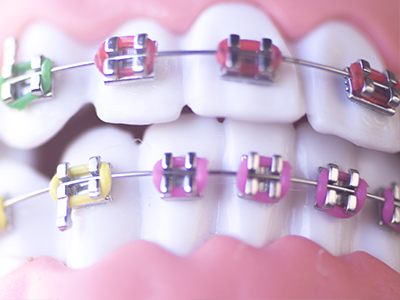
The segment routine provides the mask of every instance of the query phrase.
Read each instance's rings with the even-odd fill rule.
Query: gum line
[[[327,297],[337,299],[398,299],[400,295],[398,283],[400,277],[398,273],[369,254],[359,251],[340,257],[334,256],[310,240],[297,236],[286,236],[259,249],[247,245],[233,238],[225,236],[214,236],[188,256],[182,257],[176,256],[152,243],[141,240],[131,242],[119,248],[91,267],[78,270],[68,268],[62,262],[50,257],[38,257],[29,262],[0,281],[0,294],[1,298],[24,299],[73,299],[77,298],[94,299],[144,299],[148,298],[161,299],[322,299]],[[300,278],[293,269],[302,270]],[[119,278],[129,278],[132,280],[119,280]],[[292,282],[288,289],[287,282]],[[85,289],[81,288],[84,281]]]

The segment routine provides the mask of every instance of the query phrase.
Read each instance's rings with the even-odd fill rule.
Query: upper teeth
[[[282,61],[294,63],[316,68],[346,76],[345,84],[349,99],[361,104],[378,112],[391,116],[395,113],[395,108],[399,105],[400,99],[396,77],[391,71],[386,71],[384,75],[370,68],[370,64],[364,60],[354,63],[345,71],[326,66],[297,59],[282,57],[280,50],[274,45],[270,39],[263,38],[261,42],[249,40],[241,40],[238,35],[232,35],[220,43],[216,51],[208,50],[157,52],[157,42],[148,39],[147,34],[139,34],[135,36],[114,37],[109,38],[101,45],[95,56],[94,62],[90,61],[52,68],[50,59],[40,56],[35,56],[28,65],[27,63],[15,64],[16,43],[11,37],[5,41],[4,58],[2,73],[1,98],[10,107],[22,110],[33,100],[52,96],[52,73],[83,67],[94,64],[105,77],[104,83],[119,83],[138,79],[142,80],[154,77],[155,60],[156,56],[172,56],[192,54],[216,54],[217,60],[221,65],[221,76],[228,79],[264,84],[272,83],[275,78],[275,73]],[[26,87],[30,79],[30,90]]]
[[[344,103],[345,91],[339,87],[344,83],[342,79],[327,73],[316,72],[308,68],[302,68],[301,72],[306,79],[304,83],[307,100],[307,116],[314,129],[322,133],[337,135],[362,147],[391,152],[400,151],[400,119],[398,115],[391,118],[387,118],[368,109],[362,109],[348,102]],[[319,62],[329,65],[339,65],[348,64],[362,58],[366,58],[377,70],[384,70],[384,65],[378,53],[365,37],[353,28],[339,23],[328,23],[317,29],[296,45],[297,54],[306,59],[310,59],[316,57],[320,58]]]
[[[161,60],[157,67],[157,80],[151,83],[142,82],[137,84],[121,87],[107,87],[93,81],[96,88],[94,100],[99,115],[104,121],[133,124],[143,124],[170,121],[177,118],[184,103],[188,104],[196,114],[257,121],[294,122],[304,114],[304,102],[295,67],[286,64],[280,69],[276,84],[269,88],[218,81],[215,65],[208,57],[197,56],[182,60],[184,77],[182,79],[179,72],[174,72],[170,65],[180,68],[180,60],[176,57]],[[343,86],[330,85],[331,79],[328,74],[317,74],[318,78],[324,78],[324,82],[317,85],[310,79],[305,81],[306,91],[311,87],[310,99],[308,113],[312,124],[318,131],[335,133],[361,145],[379,149],[389,151],[400,149],[399,139],[388,138],[400,135],[398,116],[388,121],[375,113],[353,106],[336,96],[343,95]],[[218,31],[207,31],[209,24],[213,24],[225,6],[219,5],[202,14],[190,31],[182,40],[181,47],[185,49],[215,49],[215,44],[225,37],[225,33],[235,31],[247,37],[255,37],[259,41],[264,34],[265,28],[269,28],[269,36],[280,49],[286,61],[302,63],[298,60],[289,58],[291,55],[285,43],[272,23],[261,13],[248,6],[232,5],[228,7],[229,13]],[[111,38],[100,48],[95,60],[102,73],[108,77],[116,77],[110,81],[152,77],[155,71],[152,62],[156,55],[155,44],[144,34],[137,34],[130,43],[127,38]],[[253,49],[237,36],[232,34],[227,43],[230,48],[225,61],[221,61],[223,74],[252,80],[257,82],[272,81],[275,76],[275,68],[279,65],[280,53],[269,39],[263,39],[260,45]],[[365,83],[365,91],[353,86],[356,81],[354,73],[330,68],[332,71],[352,77],[347,82],[350,98],[375,110],[392,115],[400,100],[398,85],[393,73],[388,72],[388,82],[383,78],[381,83],[374,74],[361,80]],[[322,40],[320,36],[329,33],[329,42],[356,45],[347,51],[348,56],[361,45],[363,50],[358,55],[371,57],[375,65],[379,66],[379,61],[371,50],[370,46],[355,30],[347,30],[346,35],[334,33],[343,32],[342,25],[328,24],[320,28],[297,45],[297,49],[303,56],[312,60],[320,57],[323,62],[326,48],[314,46]],[[42,75],[34,75],[31,80],[32,96],[24,98],[22,104],[16,91],[18,87],[13,85],[17,79],[8,78],[2,86],[2,96],[10,105],[23,108],[27,100],[40,93],[48,95],[47,86],[51,85],[42,64]],[[131,31],[131,25],[135,26],[135,33],[142,28],[159,39],[161,47],[178,49],[178,40],[163,29],[148,21],[139,21],[127,25],[117,33],[122,34]],[[46,133],[43,129],[35,141],[8,136],[7,132],[2,132],[7,143],[13,146],[30,147],[40,144],[52,131],[53,135],[58,128],[53,128]],[[43,112],[45,108],[38,104],[24,114],[7,111],[6,116],[13,116],[13,122],[36,116],[36,111]],[[10,51],[5,51],[5,65],[3,65],[3,77],[14,72],[12,51],[16,47],[8,43]],[[381,129],[370,121],[365,125],[364,116],[373,116],[374,120],[383,121],[391,128],[388,136],[381,134]],[[44,34],[40,31],[40,37],[36,37],[36,44],[45,45],[51,32]],[[346,113],[351,124],[337,121],[335,117]],[[250,48],[257,53],[258,59],[252,57],[242,51]],[[64,44],[72,46],[72,42],[66,40],[61,34],[57,38]],[[332,90],[319,92],[319,87],[327,83]],[[252,22],[244,26],[236,21],[251,18]],[[332,55],[337,61],[331,61],[333,65],[343,64],[343,60],[338,59],[338,55]],[[369,76],[370,68],[364,63],[364,76]],[[323,108],[319,99],[323,93],[326,104]],[[334,107],[338,113],[332,114],[332,110],[325,110],[327,106]],[[68,88],[82,94],[78,86]],[[32,32],[21,44],[37,33]],[[124,71],[130,68],[135,71],[131,74]],[[312,78],[314,73],[306,74],[305,78]],[[55,93],[62,88],[56,83]],[[384,103],[378,104],[382,97],[386,99]],[[179,85],[184,80],[183,92]],[[63,69],[65,67],[56,67],[53,71]],[[64,106],[60,103],[55,105],[59,108]],[[372,124],[370,131],[364,129]],[[286,99],[283,103],[275,99]],[[356,116],[362,117],[355,123]],[[219,61],[223,54],[218,53]],[[176,98],[163,96],[167,94]],[[68,107],[72,107],[69,99]],[[371,142],[371,136],[376,138]]]

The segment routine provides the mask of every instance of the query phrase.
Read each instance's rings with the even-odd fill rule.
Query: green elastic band
[[[52,83],[51,76],[52,63],[50,59],[46,58],[45,58],[42,64],[42,69],[41,67],[42,73],[42,85],[44,93],[45,94],[49,92],[50,92]]]
[[[30,70],[31,70],[31,62],[29,61],[27,62],[25,62],[17,64],[13,66],[13,75],[17,75],[17,76],[26,72]]]
[[[11,102],[6,104],[8,106],[12,108],[15,108],[21,111],[25,109],[27,104],[28,104],[39,97],[39,96],[34,95],[31,93],[25,94],[27,95],[22,96]]]
[[[46,58],[43,61],[41,68],[42,75],[41,76],[43,91],[46,95],[51,89],[51,73],[52,63],[50,59]],[[6,104],[7,106],[21,110],[25,109],[28,104],[39,97],[30,93],[25,95],[18,98],[11,102]],[[24,62],[26,63],[21,63],[14,66],[14,71],[18,73],[23,73],[31,69],[30,62]],[[5,81],[1,76],[0,85]],[[0,93],[1,91],[1,85],[0,87]]]

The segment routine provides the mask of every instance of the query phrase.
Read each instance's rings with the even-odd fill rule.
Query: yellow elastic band
[[[100,188],[100,196],[96,198],[91,198],[88,194],[74,195],[69,197],[69,207],[74,207],[99,201],[105,199],[109,195],[111,188],[111,176],[110,167],[108,163],[103,162],[100,164],[100,168],[99,172],[100,176],[99,182]],[[86,176],[90,176],[89,170],[87,165],[82,165],[69,168],[69,172],[71,175],[72,179]],[[56,174],[52,179],[49,186],[51,195],[55,201],[58,201],[57,194],[57,189],[60,183],[60,182]]]
[[[4,204],[4,198],[0,197],[0,232],[6,229],[8,225],[7,217],[6,214]]]

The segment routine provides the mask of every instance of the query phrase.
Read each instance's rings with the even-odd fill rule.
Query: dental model
[[[344,76],[348,99],[380,113],[391,116],[395,114],[395,109],[400,103],[399,84],[393,72],[387,70],[381,73],[371,68],[367,60],[360,59],[344,71],[323,65],[282,56],[278,48],[272,44],[272,40],[265,38],[260,41],[243,40],[237,35],[232,35],[218,44],[218,50],[181,51],[157,52],[157,42],[147,38],[147,34],[140,34],[136,36],[113,37],[108,39],[100,46],[93,61],[82,62],[64,66],[52,67],[51,59],[36,55],[30,62],[15,64],[16,41],[12,38],[7,39],[4,44],[4,55],[2,72],[0,77],[1,93],[1,99],[10,107],[22,110],[34,100],[52,97],[52,73],[89,66],[95,64],[98,69],[105,77],[104,83],[111,83],[154,78],[156,57],[188,55],[216,55],[217,60],[221,67],[221,76],[227,79],[243,81],[259,84],[272,84],[282,61],[298,64],[331,72]]]
[[[105,76],[94,66],[50,74],[54,100],[29,104],[21,111],[0,103],[0,138],[7,146],[0,145],[0,192],[8,206],[10,230],[0,237],[0,298],[25,299],[312,299],[334,298],[347,299],[400,299],[400,232],[377,224],[396,189],[392,188],[382,195],[378,189],[400,179],[399,140],[399,114],[390,117],[347,100],[343,76],[283,62],[275,71],[275,83],[259,79],[250,84],[222,80],[217,73],[222,66],[213,55],[158,57],[156,52],[153,68],[154,79],[118,80],[117,76]],[[23,0],[1,6],[2,40],[9,35],[18,37],[17,63],[30,60],[32,54],[43,54],[58,67],[92,58],[105,37],[119,37],[146,32],[160,44],[158,53],[179,50],[218,49],[216,45],[233,33],[260,43],[263,37],[269,37],[285,57],[296,57],[330,66],[348,66],[364,57],[379,71],[389,68],[399,77],[398,9],[395,3],[374,3],[368,0],[322,1],[245,0],[250,4],[179,0],[119,1],[44,1],[39,3]],[[45,193],[28,201],[9,202],[50,184]],[[280,169],[280,163],[288,162],[294,168],[288,173],[270,174]],[[388,224],[392,222],[398,200],[394,200],[388,214]],[[328,213],[314,209],[318,184],[322,190],[316,204]],[[315,125],[315,117],[323,120],[330,131]],[[224,79],[249,81],[244,77],[225,75]],[[329,174],[338,178],[338,183],[329,183]],[[331,216],[335,211],[345,215],[346,219]],[[31,93],[29,80],[22,95]],[[260,174],[253,172],[259,157]],[[350,217],[355,204],[360,210]],[[240,160],[243,154],[247,154],[247,164]],[[102,84],[113,80],[123,84]],[[196,179],[201,173],[208,181]],[[380,26],[386,19],[391,26]],[[362,179],[370,185],[367,192]],[[369,194],[378,198],[366,199]]]
[[[69,167],[68,163],[58,164],[57,173],[51,181],[50,187],[19,197],[6,200],[0,198],[0,232],[6,231],[8,224],[6,209],[19,202],[49,191],[54,200],[58,202],[57,215],[57,226],[62,232],[68,228],[68,217],[72,208],[103,203],[111,200],[111,184],[112,178],[147,176],[152,176],[155,185],[163,199],[176,198],[187,199],[200,196],[207,183],[208,174],[214,175],[237,176],[238,196],[248,199],[265,203],[276,203],[286,195],[290,186],[290,182],[316,186],[316,195],[315,208],[324,211],[337,218],[349,218],[357,214],[364,204],[366,197],[383,202],[382,217],[381,225],[385,224],[395,230],[400,231],[400,186],[395,184],[385,190],[383,197],[367,193],[368,184],[361,178],[357,170],[350,169],[348,174],[339,171],[338,166],[330,163],[326,169],[321,169],[318,180],[314,181],[290,177],[291,166],[278,155],[271,157],[260,156],[256,153],[252,153],[248,156],[244,156],[237,172],[232,172],[220,170],[207,171],[207,160],[203,158],[197,158],[196,154],[191,152],[184,157],[172,157],[171,153],[164,154],[163,159],[156,164],[153,171],[137,171],[122,173],[111,173],[109,164],[102,162],[100,157],[90,157],[88,165]]]

